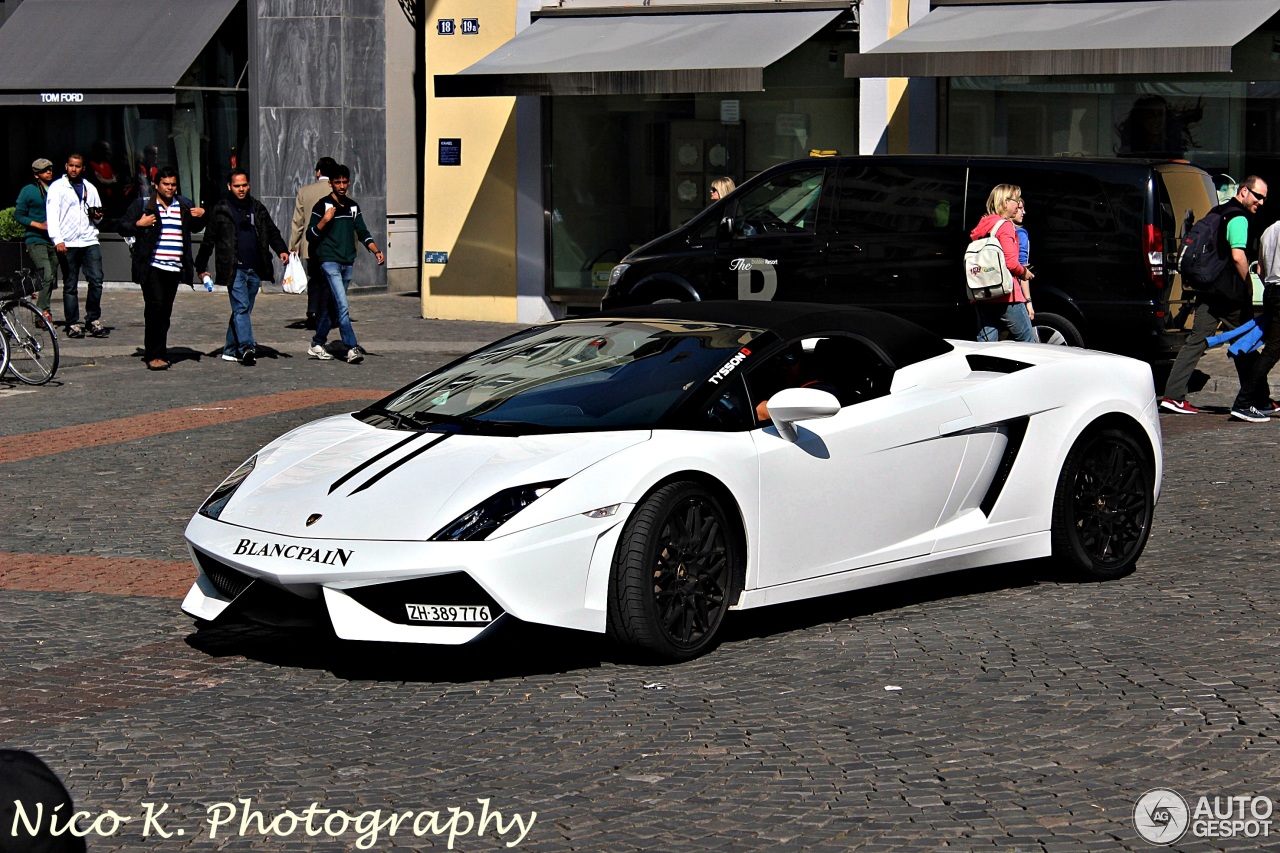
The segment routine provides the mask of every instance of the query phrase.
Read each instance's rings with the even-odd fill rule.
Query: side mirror
[[[797,441],[797,434],[793,424],[804,420],[826,418],[837,414],[841,407],[837,398],[831,393],[813,388],[791,388],[780,391],[768,400],[767,405],[770,417],[782,438],[792,442]]]

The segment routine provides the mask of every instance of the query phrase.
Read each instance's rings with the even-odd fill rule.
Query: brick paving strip
[[[0,465],[86,448],[97,447],[165,434],[216,425],[276,413],[349,400],[376,400],[388,394],[384,390],[339,389],[312,389],[222,401],[127,417],[10,436],[0,446]]]
[[[195,568],[191,562],[135,558],[115,558],[60,554],[56,555],[0,552],[0,589],[40,592],[76,592],[183,599],[195,578]]]
[[[236,399],[6,437],[0,448],[0,464],[18,462],[85,448],[96,447],[348,400],[376,400],[388,393],[383,390],[315,389]],[[13,590],[79,592],[175,598],[183,598],[193,579],[195,570],[187,561],[0,552],[0,588]]]

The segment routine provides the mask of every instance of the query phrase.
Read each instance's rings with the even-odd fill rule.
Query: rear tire
[[[1033,329],[1040,343],[1078,347],[1084,347],[1084,339],[1078,328],[1069,319],[1057,314],[1037,311],[1033,323]]]
[[[627,523],[613,560],[608,608],[608,634],[621,643],[667,660],[685,660],[698,656],[713,647],[732,597],[742,555],[738,537],[730,526],[730,516],[718,497],[695,482],[672,482],[655,491],[638,506]]]
[[[1132,572],[1149,536],[1154,508],[1154,467],[1149,449],[1130,434],[1117,429],[1100,429],[1081,435],[1066,457],[1057,485],[1053,509],[1051,538],[1053,556],[1090,578],[1104,580],[1118,578]]]

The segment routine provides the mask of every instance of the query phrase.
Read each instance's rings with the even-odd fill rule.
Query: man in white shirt
[[[84,163],[82,155],[75,152],[67,158],[65,175],[50,185],[46,201],[48,234],[56,249],[63,277],[63,305],[68,337],[83,338],[87,332],[95,337],[104,337],[109,333],[100,318],[103,275],[97,224],[103,217],[102,203],[95,185],[83,179]],[[78,278],[83,268],[88,285],[85,320],[88,325],[81,323],[78,296]]]

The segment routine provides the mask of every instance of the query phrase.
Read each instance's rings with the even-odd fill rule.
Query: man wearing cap
[[[41,273],[41,287],[37,297],[37,307],[51,323],[50,309],[51,293],[56,283],[57,253],[48,234],[46,200],[49,185],[53,178],[53,164],[48,158],[38,158],[31,164],[34,180],[20,191],[15,206],[15,217],[26,228],[25,241],[26,249],[34,268]]]
[[[86,307],[87,332],[95,337],[105,337],[109,332],[100,320],[103,275],[97,223],[103,219],[102,202],[95,186],[84,179],[84,160],[82,154],[74,153],[67,158],[65,175],[50,185],[46,199],[48,232],[58,254],[63,275],[63,307],[68,337],[83,338],[86,333],[86,325],[81,323],[77,289],[80,270],[84,270],[88,285]]]

